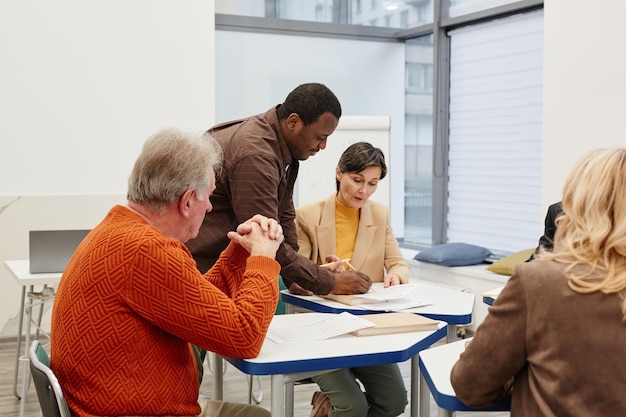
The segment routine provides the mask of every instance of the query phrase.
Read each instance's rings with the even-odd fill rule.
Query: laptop
[[[29,249],[30,273],[54,273],[63,272],[74,251],[90,230],[81,230],[57,230],[35,231],[29,231]]]

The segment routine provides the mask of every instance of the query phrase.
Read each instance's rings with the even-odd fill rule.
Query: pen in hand
[[[357,270],[350,262],[351,258],[349,258],[345,259],[339,260],[348,266],[348,268],[349,268],[354,271],[358,271]],[[326,268],[336,263],[338,261],[333,261],[335,262],[324,263],[326,264],[321,264],[320,267],[322,267]]]
[[[331,262],[319,265],[320,267],[327,268],[332,265],[339,261],[334,261],[332,262]],[[346,258],[348,259],[344,259],[340,260],[341,262],[346,263],[351,267],[350,263],[349,265],[350,258]]]
[[[350,269],[356,272],[358,272],[357,268],[354,267],[350,262],[351,259],[345,259],[343,260],[342,260]],[[376,290],[372,287],[370,287],[368,291],[371,292],[376,292]]]

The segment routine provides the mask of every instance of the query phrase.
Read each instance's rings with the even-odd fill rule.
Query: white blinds
[[[541,211],[542,98],[543,62],[543,10],[450,32],[451,42],[450,102],[448,223],[447,238],[448,242],[465,242],[484,246],[496,251],[513,252],[536,246],[543,229],[538,219],[543,218]]]

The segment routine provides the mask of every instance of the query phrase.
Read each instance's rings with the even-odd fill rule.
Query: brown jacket
[[[281,265],[281,274],[286,281],[293,281],[316,293],[325,294],[331,291],[334,285],[334,275],[297,253],[298,248],[294,217],[293,192],[300,161],[293,159],[282,135],[275,108],[271,108],[267,112],[244,119],[224,123],[213,127],[208,131],[223,148],[223,166],[216,180],[216,188],[210,198],[213,209],[205,218],[197,238],[186,242],[201,272],[205,272],[212,266],[229,243],[227,233],[256,214],[260,214],[279,220],[286,240],[277,250],[276,259]]]
[[[451,381],[459,399],[469,405],[478,406],[492,403],[505,394],[508,385],[513,377],[511,416],[548,417],[626,416],[626,325],[621,312],[622,298],[617,294],[606,295],[599,292],[581,294],[571,290],[563,273],[564,266],[553,261],[537,260],[516,266],[516,271],[498,297],[485,320],[479,327],[474,338],[452,370]]]

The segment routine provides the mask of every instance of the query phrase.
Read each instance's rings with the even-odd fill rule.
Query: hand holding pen
[[[344,265],[344,260],[341,259],[335,255],[330,255],[325,257],[326,263],[319,266],[328,269],[330,272],[337,273],[343,272],[345,270]]]
[[[347,270],[358,271],[350,262],[352,258],[340,259],[336,255],[331,255],[326,257],[327,263],[319,265],[325,268],[334,273],[339,273]]]
[[[320,266],[330,269],[328,270],[335,273],[335,283],[331,293],[338,294],[358,294],[367,292],[370,290],[372,283],[371,279],[365,274],[356,270],[356,268],[350,263],[351,259],[340,259],[333,255],[326,258],[327,261],[333,261]]]

